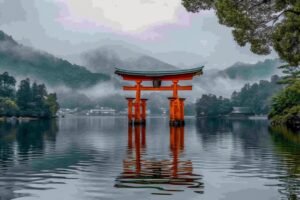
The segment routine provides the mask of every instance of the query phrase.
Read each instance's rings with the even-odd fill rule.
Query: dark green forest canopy
[[[273,47],[282,60],[286,60],[290,66],[299,66],[300,62],[300,0],[182,0],[183,5],[189,12],[198,12],[202,10],[214,9],[219,19],[219,23],[227,26],[233,28],[232,33],[237,43],[242,47],[249,43],[251,47],[251,51],[257,54],[269,54]]]

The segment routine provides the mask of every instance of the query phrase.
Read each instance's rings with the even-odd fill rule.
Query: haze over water
[[[51,121],[37,121],[17,123],[0,122],[0,199],[79,199],[216,199],[227,200],[254,199],[296,199],[300,197],[300,136],[282,129],[270,129],[267,121],[261,120],[257,121],[197,120],[193,118],[187,118],[184,129],[169,129],[168,118],[148,118],[146,129],[128,127],[126,118],[103,117],[67,117]]]

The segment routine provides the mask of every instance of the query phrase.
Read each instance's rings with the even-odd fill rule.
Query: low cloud
[[[8,24],[13,23],[19,21],[24,21],[26,18],[26,12],[23,7],[21,1],[9,0],[0,0],[0,24]]]
[[[179,21],[176,11],[181,5],[181,0],[132,0],[128,1],[120,0],[100,0],[102,1],[94,0],[73,0],[69,1],[65,0],[58,0],[56,1],[65,7],[59,19],[63,24],[70,26],[101,26],[120,31],[139,32],[151,26],[163,23],[173,23]]]
[[[101,98],[103,98],[116,94],[120,93],[120,90],[116,88],[115,87],[112,81],[107,82],[101,83],[100,83],[96,85],[93,87],[88,88],[83,90],[78,90],[78,92],[85,95],[93,100]]]

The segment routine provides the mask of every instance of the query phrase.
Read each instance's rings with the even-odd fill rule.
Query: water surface
[[[0,199],[50,199],[78,200],[91,199],[167,199],[218,199],[222,200],[271,199],[295,199],[300,198],[300,135],[288,131],[282,128],[270,129],[267,121],[261,120],[256,121],[200,120],[189,118],[184,128],[169,128],[167,118],[149,118],[146,127],[128,127],[126,118],[102,117],[69,117],[51,121],[38,121],[14,123],[10,122],[0,122]]]

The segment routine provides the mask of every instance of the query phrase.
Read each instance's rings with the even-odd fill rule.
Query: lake
[[[187,118],[185,128],[170,128],[168,124],[168,118],[148,118],[146,127],[128,127],[126,118],[108,117],[68,117],[52,121],[10,122],[0,122],[0,200],[17,199],[37,199],[48,200],[59,199],[68,200],[101,199],[145,200],[158,199],[171,200],[194,199],[242,200],[295,199],[300,198],[300,134],[293,133],[283,128],[270,128],[268,122],[264,120],[244,120],[240,121],[218,120],[197,120],[193,118]]]

